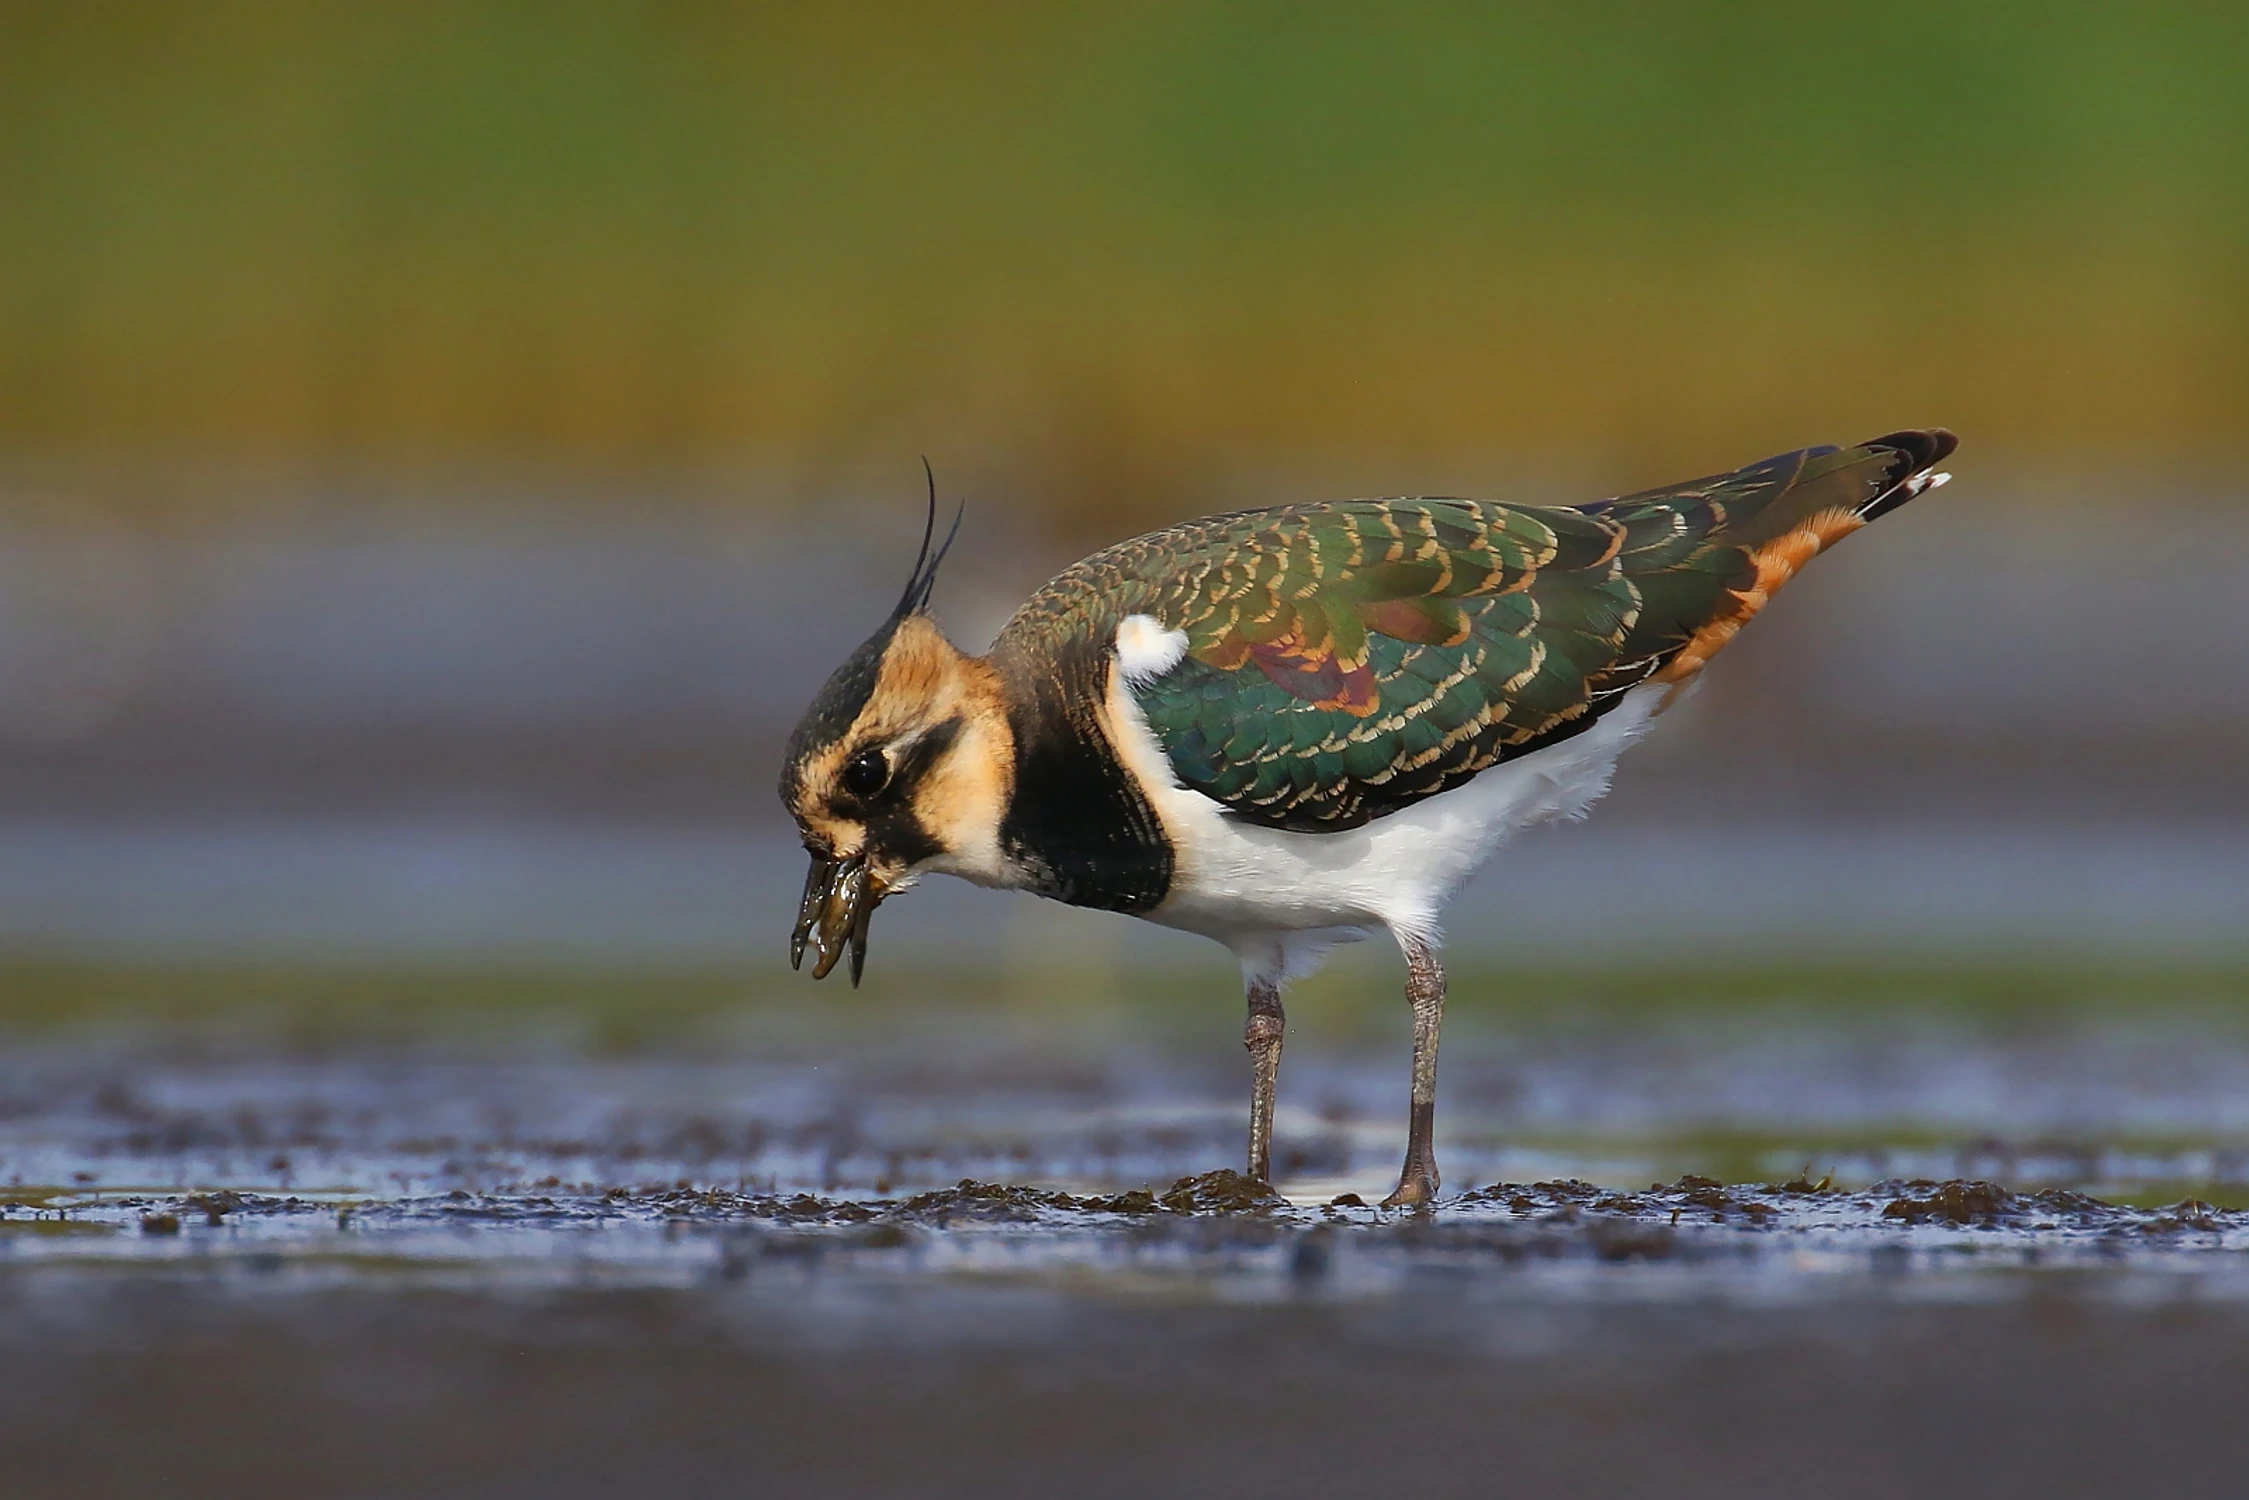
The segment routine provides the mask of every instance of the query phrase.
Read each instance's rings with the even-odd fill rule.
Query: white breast
[[[1299,973],[1332,943],[1362,937],[1374,925],[1434,942],[1443,906],[1512,834],[1550,819],[1580,817],[1607,789],[1616,756],[1643,733],[1675,689],[1653,684],[1635,689],[1591,728],[1561,743],[1487,770],[1462,785],[1349,831],[1304,834],[1253,825],[1227,814],[1219,802],[1181,785],[1119,673],[1107,698],[1119,754],[1143,785],[1175,848],[1175,869],[1170,894],[1147,919],[1214,938],[1234,949],[1250,967]]]

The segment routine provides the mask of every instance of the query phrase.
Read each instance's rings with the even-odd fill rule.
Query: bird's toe
[[[1425,1168],[1411,1166],[1403,1173],[1397,1188],[1381,1202],[1384,1208],[1426,1208],[1433,1205],[1438,1194],[1439,1178],[1433,1166]]]

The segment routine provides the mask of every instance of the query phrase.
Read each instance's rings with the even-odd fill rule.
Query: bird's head
[[[848,947],[855,985],[863,968],[869,921],[875,906],[928,870],[990,879],[1002,868],[998,831],[1012,777],[1013,745],[996,676],[987,664],[956,649],[925,612],[936,570],[953,537],[931,551],[935,513],[934,492],[920,557],[900,601],[882,627],[836,669],[797,725],[786,748],[779,793],[798,827],[812,863],[792,941],[792,964],[800,967],[808,945],[814,953],[814,978],[825,977]]]

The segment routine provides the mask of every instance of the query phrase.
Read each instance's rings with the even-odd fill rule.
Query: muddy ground
[[[466,1031],[107,1016],[18,1027],[0,1062],[0,1493],[112,1495],[1119,1494],[2088,1494],[2230,1491],[2249,1449],[2249,1031],[2205,989],[2194,1005],[2020,1007],[1871,1002],[1660,1010],[1591,1000],[1539,1015],[1464,1008],[1444,1059],[1444,1203],[1426,1216],[1370,1208],[1396,1168],[1397,1037],[1323,1025],[1316,994],[1284,1068],[1277,1195],[1235,1179],[1242,1067],[1227,1017],[1147,1008],[1071,1018],[946,1004],[826,1020],[675,1009],[655,1034],[513,1015]]]

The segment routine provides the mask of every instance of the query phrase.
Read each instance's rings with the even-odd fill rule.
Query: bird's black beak
[[[849,944],[850,974],[854,986],[858,986],[864,965],[870,916],[887,892],[880,880],[868,871],[863,854],[837,860],[814,854],[791,944],[792,967],[800,969],[808,944],[814,953],[813,978],[827,977]]]

